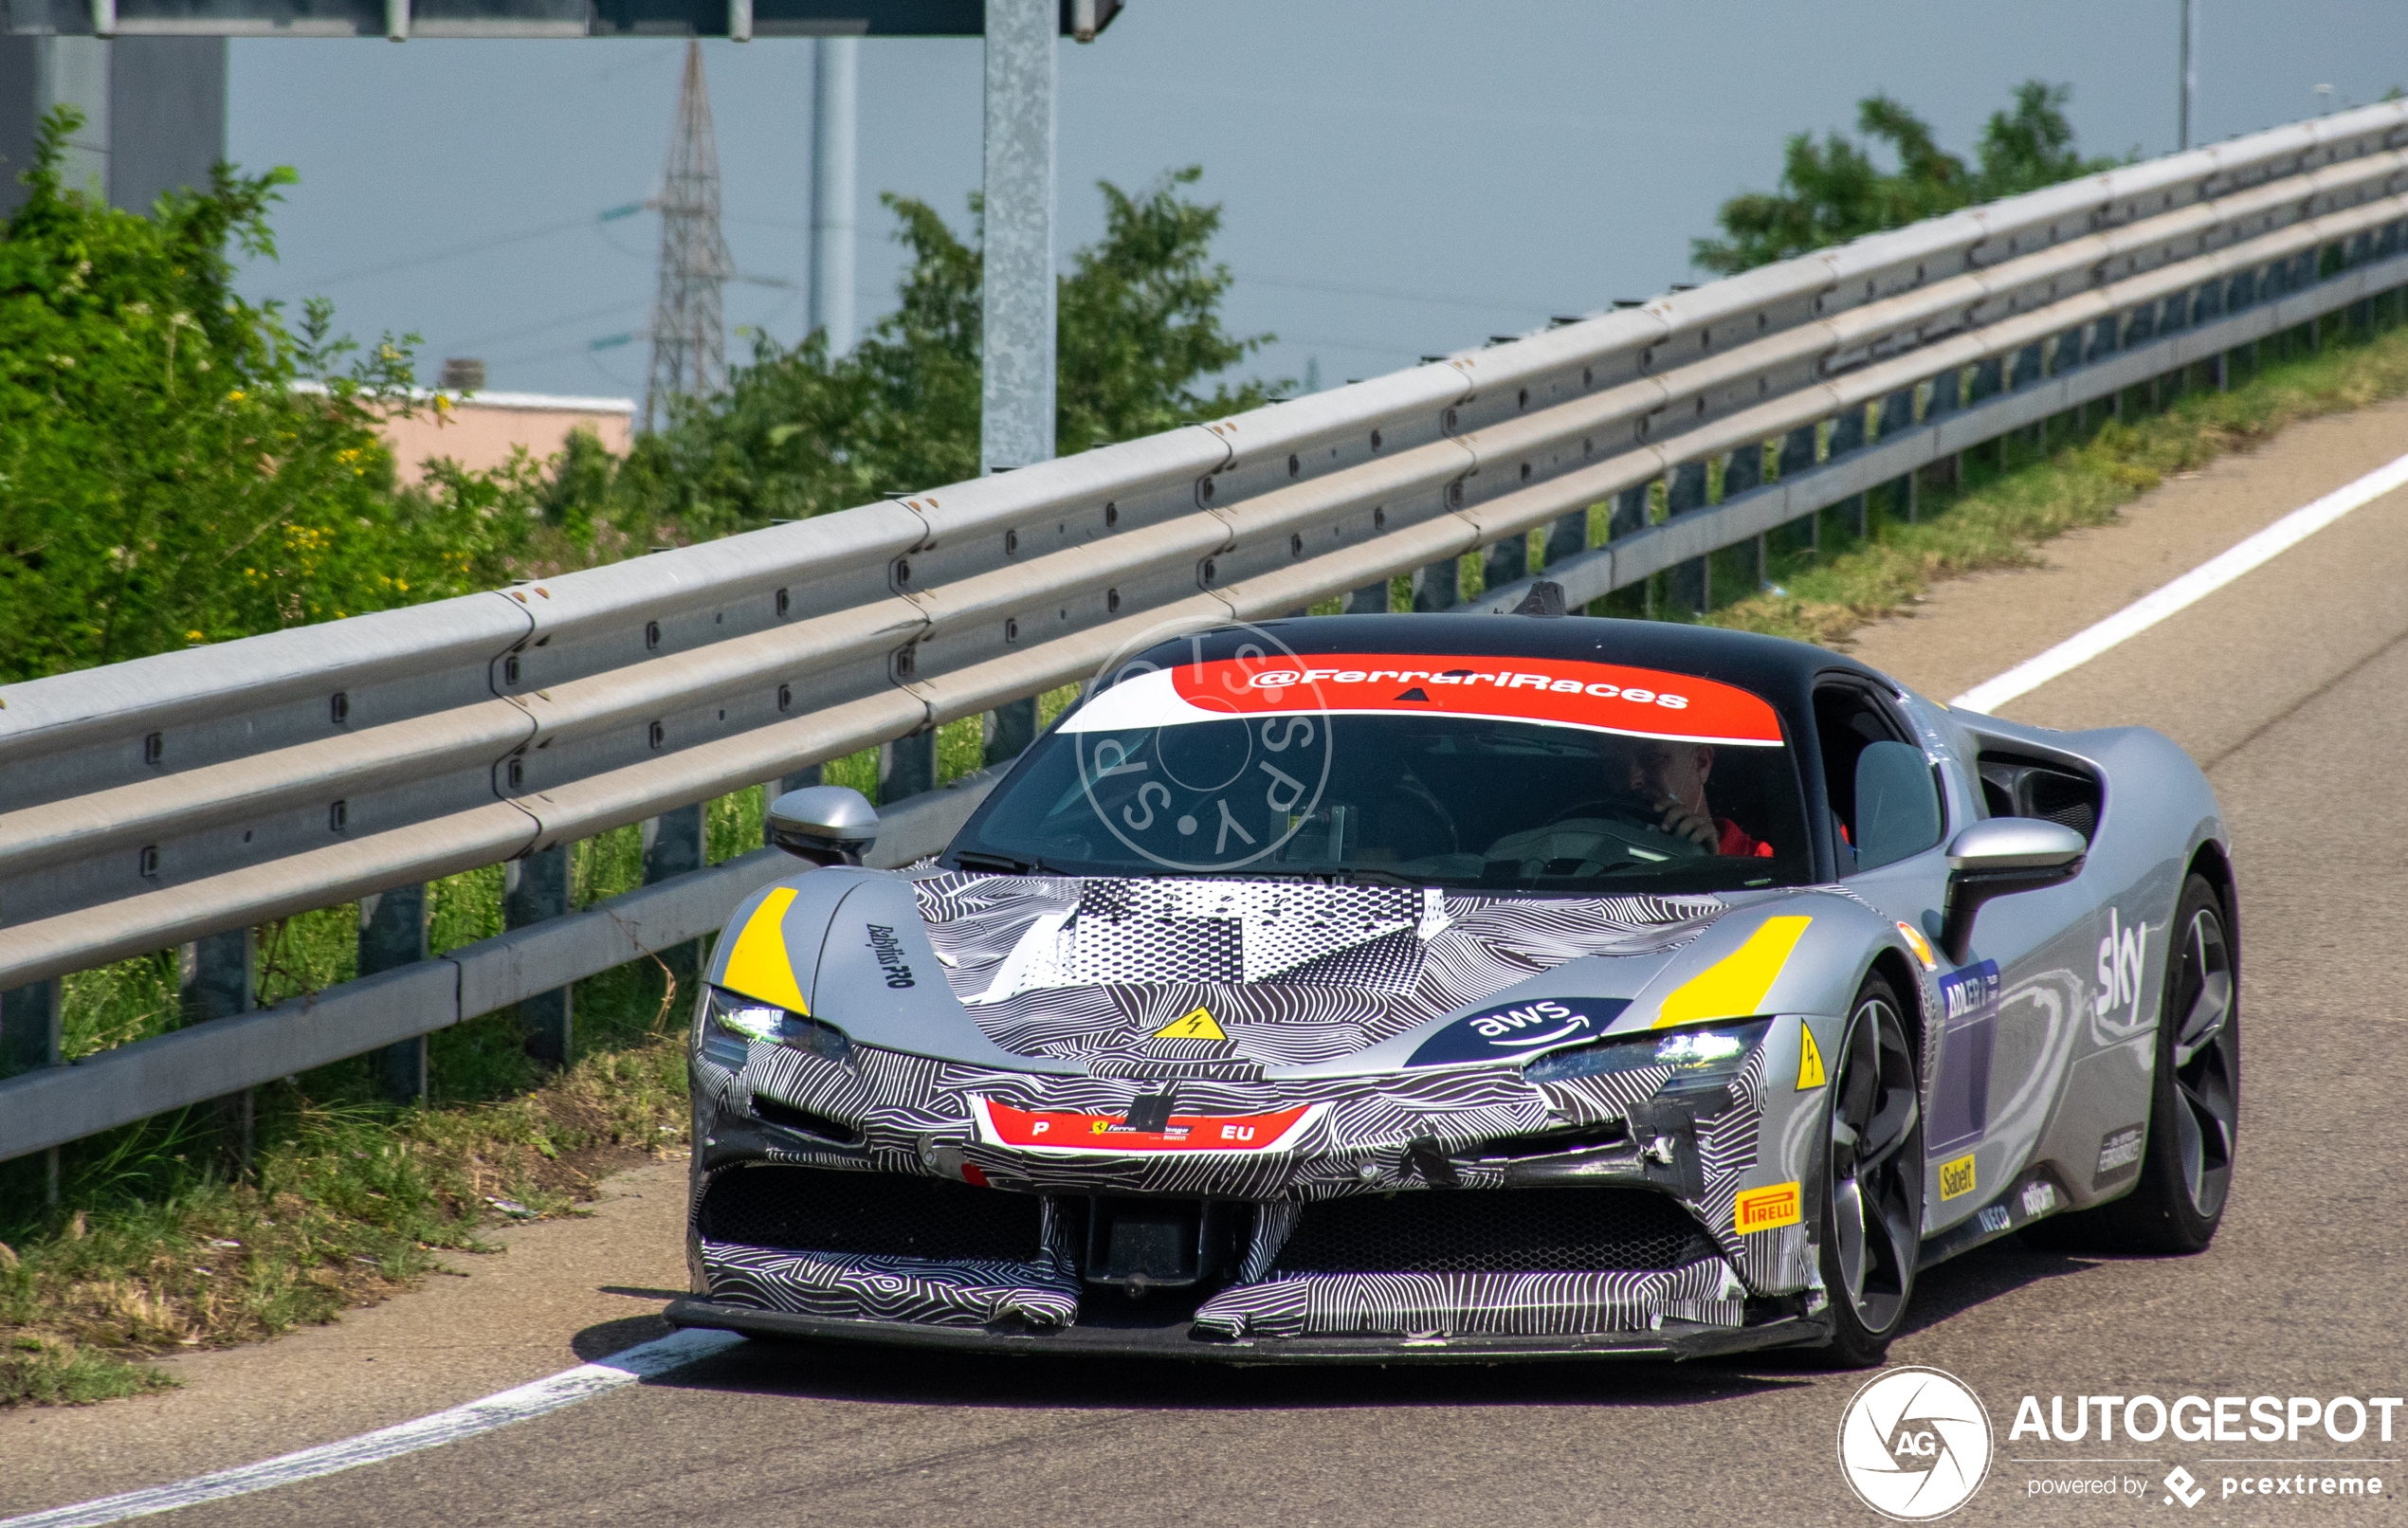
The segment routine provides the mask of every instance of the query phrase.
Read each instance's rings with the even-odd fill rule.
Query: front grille
[[[1420,1191],[1316,1202],[1304,1207],[1275,1264],[1286,1272],[1457,1273],[1654,1270],[1673,1268],[1706,1253],[1711,1247],[1695,1219],[1666,1195],[1640,1190],[1578,1187],[1550,1187],[1494,1191]]]
[[[941,1260],[1034,1261],[1041,1252],[1041,1201],[1038,1197],[919,1175],[782,1166],[751,1166],[726,1171],[710,1181],[697,1221],[706,1240],[748,1246]]]

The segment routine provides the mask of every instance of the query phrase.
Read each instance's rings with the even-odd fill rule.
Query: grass
[[[571,1213],[604,1173],[689,1144],[679,993],[668,964],[647,960],[576,984],[576,1055],[564,1070],[531,1061],[515,1010],[487,1016],[430,1036],[432,1100],[424,1107],[379,1101],[367,1057],[256,1089],[251,1165],[241,1171],[226,1110],[203,1105],[73,1144],[64,1153],[62,1203],[46,1205],[39,1157],[0,1165],[0,1406],[82,1403],[144,1392],[173,1382],[143,1360],[164,1353],[259,1339],[410,1287],[445,1251],[487,1249],[483,1235],[497,1222]],[[1747,548],[1714,555],[1715,624],[1840,646],[1857,628],[1906,605],[1938,578],[2032,562],[2039,543],[2074,526],[2099,524],[2167,476],[2256,445],[2298,421],[2408,393],[2408,330],[2348,339],[2327,319],[2328,341],[2316,354],[2268,355],[2226,392],[2196,389],[2153,413],[2131,394],[2119,420],[2095,406],[1975,458],[1961,483],[1925,485],[1920,520],[1909,524],[1876,494],[1864,537],[1828,510],[1819,549],[1795,535],[1774,548],[1761,590]],[[65,1052],[71,1059],[170,1030],[183,1022],[172,953],[69,976],[64,995]],[[258,985],[263,1002],[320,989],[356,975],[357,907],[348,905],[284,919],[259,931]],[[431,883],[430,945],[438,953],[500,932],[502,870],[494,866]],[[573,902],[589,907],[643,882],[641,832],[629,826],[575,846]],[[759,846],[764,791],[757,787],[708,804],[706,855],[714,864]],[[977,718],[939,729],[939,779],[953,779],[984,762]],[[825,765],[823,778],[878,795],[874,749]],[[1599,602],[1600,614],[1666,608],[1661,592],[1633,588]],[[1049,723],[1077,693],[1070,685],[1044,696],[1039,719]],[[1481,590],[1483,559],[1474,554],[1459,569],[1466,598]],[[1593,540],[1603,534],[1604,505],[1592,510]]]

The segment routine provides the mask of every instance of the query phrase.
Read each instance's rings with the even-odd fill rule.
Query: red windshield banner
[[[1333,654],[1296,660],[1255,658],[1193,663],[1134,677],[1101,694],[1066,726],[1072,731],[1113,731],[1246,717],[1321,713],[1418,715],[1515,720],[1666,738],[1742,746],[1779,746],[1784,739],[1772,705],[1748,691],[1699,677],[1601,663],[1521,657],[1373,654]]]

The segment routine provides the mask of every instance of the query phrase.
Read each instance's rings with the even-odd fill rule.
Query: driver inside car
[[[1516,864],[1522,876],[1584,880],[1635,861],[1647,864],[1691,856],[1770,858],[1774,848],[1749,835],[1732,820],[1715,816],[1706,790],[1716,756],[1712,746],[1647,738],[1615,738],[1603,742],[1597,756],[1602,784],[1615,794],[1586,800],[1559,811],[1542,826],[1507,835],[1489,846],[1483,858],[1491,865]]]
[[[1648,801],[1666,832],[1689,840],[1707,852],[1727,857],[1771,857],[1772,846],[1752,837],[1728,817],[1716,817],[1707,800],[1706,786],[1716,755],[1712,745],[1641,738],[1621,747],[1619,768],[1626,787]],[[1609,773],[1617,766],[1609,755]]]

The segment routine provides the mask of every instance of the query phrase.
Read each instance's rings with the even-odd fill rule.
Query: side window
[[[1943,803],[1935,777],[1921,750],[1904,738],[1902,728],[1872,695],[1852,684],[1833,684],[1817,691],[1815,705],[1820,753],[1832,813],[1841,840],[1838,849],[1843,874],[1878,868],[1929,849],[1940,842],[1944,828]]]

